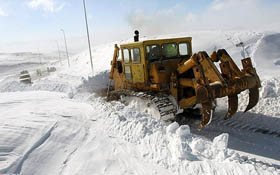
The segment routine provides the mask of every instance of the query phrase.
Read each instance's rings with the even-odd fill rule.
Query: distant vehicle
[[[56,70],[56,68],[54,67],[47,67],[47,71],[50,72],[55,72]]]
[[[27,70],[23,70],[25,71],[21,71],[20,74],[20,82],[30,84],[32,83],[30,74],[29,73]]]

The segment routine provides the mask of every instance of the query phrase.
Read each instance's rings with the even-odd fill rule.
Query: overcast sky
[[[258,30],[262,29],[269,30],[279,30],[280,22],[280,0],[118,0],[86,0],[88,13],[90,33],[94,42],[96,43],[112,41],[130,37],[133,33],[134,29],[138,29],[142,35],[157,35],[195,30],[238,30],[243,29]],[[85,35],[85,27],[82,0],[0,0],[0,32],[1,36],[0,45],[0,52],[15,46],[14,43],[28,43],[25,45],[33,45],[30,43],[42,42],[49,40],[61,40],[61,34],[60,29],[63,28],[66,32],[67,37],[73,40]]]

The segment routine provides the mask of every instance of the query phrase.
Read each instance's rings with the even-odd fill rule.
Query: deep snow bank
[[[280,107],[279,109],[280,103],[280,78],[279,76],[275,76],[274,78],[267,79],[263,79],[262,82],[262,86],[260,89],[260,98],[258,103],[254,108],[250,110],[250,112],[257,113],[269,116],[280,118]],[[249,96],[248,91],[244,92],[239,95],[239,110],[244,111],[249,101]],[[227,99],[222,99],[221,106],[223,103],[225,107],[227,104]]]
[[[158,164],[165,168],[170,170],[176,174],[254,174],[258,172],[263,173],[273,173],[274,169],[270,172],[266,172],[268,169],[261,166],[253,166],[248,163],[235,152],[227,149],[228,138],[228,134],[223,134],[217,137],[211,142],[191,134],[189,126],[180,126],[176,123],[167,126],[155,120],[150,116],[142,112],[136,111],[134,110],[137,105],[136,103],[132,103],[127,106],[117,103],[110,108],[114,110],[104,118],[105,126],[109,126],[107,130],[110,134],[115,135],[126,140],[127,141],[134,144],[138,147],[139,151],[146,161]],[[266,171],[262,172],[262,168],[267,169]]]

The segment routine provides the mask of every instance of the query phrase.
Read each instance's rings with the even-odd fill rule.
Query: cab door
[[[126,81],[131,82],[132,82],[132,76],[133,78],[132,71],[132,67],[130,55],[130,49],[126,48],[125,47],[122,51],[123,56],[124,68],[123,66],[124,70],[124,73]]]
[[[141,58],[141,49],[139,47],[135,47],[130,49],[132,65],[132,75],[133,83],[144,83],[145,81],[145,77],[144,64],[144,60],[141,60],[144,58]]]

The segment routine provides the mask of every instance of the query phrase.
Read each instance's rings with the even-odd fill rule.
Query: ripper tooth
[[[238,107],[238,98],[237,94],[233,94],[235,95],[228,96],[228,111],[225,117],[224,118],[224,119],[228,119],[232,117],[237,111]]]
[[[258,103],[259,99],[259,91],[258,87],[254,87],[254,88],[249,89],[249,102],[244,112],[244,113],[248,111],[254,107]]]

